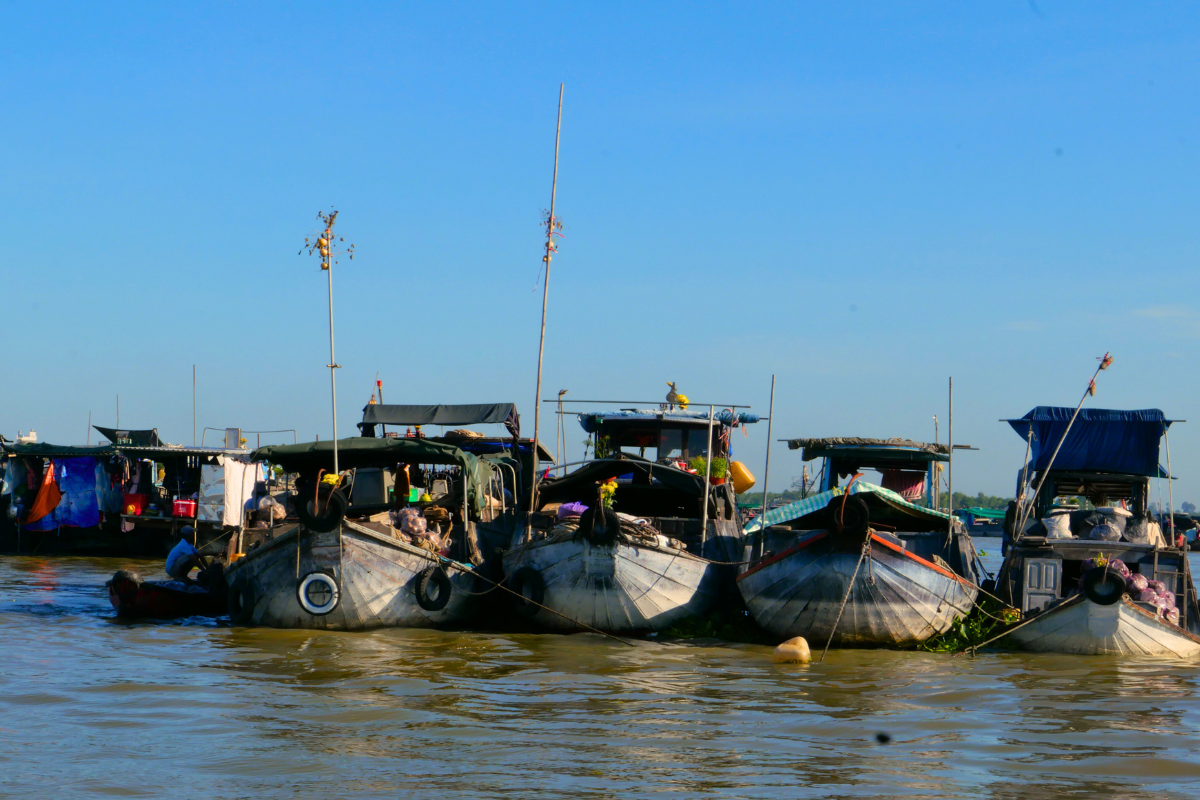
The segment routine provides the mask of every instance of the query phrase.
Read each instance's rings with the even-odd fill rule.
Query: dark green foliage
[[[922,643],[918,647],[927,651],[943,653],[957,653],[979,645],[1003,632],[1005,627],[1019,620],[1019,613],[993,598],[984,596],[980,598],[972,612],[966,617],[957,619],[949,630]],[[1002,639],[989,646],[1006,647],[1006,639]]]

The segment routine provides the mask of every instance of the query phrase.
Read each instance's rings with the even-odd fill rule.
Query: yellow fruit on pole
[[[689,403],[689,400],[687,396],[682,394],[678,394],[677,397],[676,402],[681,409],[686,409]]]

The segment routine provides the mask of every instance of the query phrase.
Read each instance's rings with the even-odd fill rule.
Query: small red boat
[[[106,583],[110,601],[120,617],[139,617],[161,619],[173,619],[191,616],[220,616],[226,614],[226,591],[213,592],[203,586],[175,580],[161,581],[144,581],[137,572],[121,569]]]

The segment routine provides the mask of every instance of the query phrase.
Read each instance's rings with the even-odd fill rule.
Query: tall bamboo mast
[[[540,421],[540,404],[549,279],[552,255],[555,250],[554,237],[557,225],[555,214],[556,189],[561,128],[561,116],[564,85],[560,83],[560,94],[558,107],[552,189],[550,209],[546,220],[547,232],[544,260],[545,272],[535,398],[534,409],[534,431],[532,453],[533,474],[530,483],[530,503],[528,513],[532,515],[536,499]]]

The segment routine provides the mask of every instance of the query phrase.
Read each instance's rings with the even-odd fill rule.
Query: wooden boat
[[[1014,628],[1008,637],[1028,651],[1089,655],[1111,655],[1191,658],[1200,656],[1200,637],[1167,620],[1124,595],[1115,603],[1099,604],[1080,594],[1064,600],[1042,612],[1026,623]]]
[[[399,500],[395,505],[413,508],[430,518],[436,504],[450,548],[439,553],[423,538],[393,529],[388,512],[367,513],[375,507],[354,508],[340,490],[316,489],[325,466],[333,464],[331,441],[261,448],[251,456],[299,475],[297,505],[300,523],[268,531],[227,569],[229,615],[236,624],[339,630],[361,630],[388,626],[409,627],[451,626],[465,622],[475,610],[477,569],[483,562],[476,524],[482,512],[488,509],[495,470],[489,463],[450,444],[429,439],[355,437],[338,441],[339,462],[347,471],[412,467],[405,475],[436,465],[449,470],[445,495],[424,503]]]
[[[533,602],[518,603],[517,612],[547,630],[576,630],[588,627],[616,634],[658,631],[705,612],[725,593],[732,592],[733,564],[741,558],[742,535],[731,485],[722,483],[715,485],[679,466],[680,461],[705,454],[708,413],[656,410],[579,415],[586,430],[606,440],[611,451],[566,475],[540,482],[530,531],[523,532],[502,559],[508,587]],[[725,429],[755,421],[756,416],[726,411],[715,419],[714,451],[717,457],[728,456]],[[615,480],[612,508],[602,515],[598,486]],[[563,503],[580,502],[590,509],[581,517],[558,517]],[[625,444],[659,450],[659,462],[621,451]]]
[[[106,584],[110,601],[119,617],[138,618],[171,619],[195,616],[217,617],[226,614],[226,598],[223,583],[218,591],[211,591],[206,587],[174,580],[162,581],[144,581],[137,572],[121,569]]]
[[[1147,513],[1151,478],[1167,476],[1158,463],[1159,442],[1170,423],[1159,409],[1131,411],[1085,408],[1070,424],[1075,408],[1038,407],[1010,424],[1030,445],[1030,459],[1017,495],[1026,506],[1014,509],[1005,520],[1005,558],[997,577],[996,593],[1025,617],[1006,636],[1023,649],[1045,652],[1176,658],[1200,655],[1200,611],[1186,550],[1165,539]],[[1178,615],[1176,623],[1166,617],[1149,599],[1151,594]],[[1144,593],[1134,587],[1137,575],[1163,590]],[[1085,504],[1070,502],[1072,498],[1088,499],[1095,508],[1085,510]]]
[[[771,511],[745,527],[753,536],[748,562],[737,579],[738,588],[755,622],[781,639],[801,636],[818,645],[859,646],[897,646],[918,643],[944,632],[973,609],[983,572],[969,535],[960,523],[944,513],[912,501],[921,499],[932,480],[933,464],[948,459],[950,451],[943,445],[931,445],[902,440],[845,439],[791,440],[792,449],[805,448],[804,459],[825,458],[823,492]],[[889,479],[893,470],[904,472],[897,480],[906,487],[909,500],[899,493],[858,479],[859,469],[878,469]],[[837,475],[856,475],[846,487],[837,486]]]
[[[563,537],[537,541],[506,556],[504,561],[510,587],[544,608],[529,606],[523,615],[545,628],[559,630],[579,630],[584,626],[610,632],[639,632],[661,630],[685,618],[705,613],[716,599],[717,574],[710,561],[670,546],[622,541],[597,545],[581,537]]]
[[[476,594],[475,575],[471,566],[447,559],[360,523],[345,519],[335,532],[312,532],[300,524],[268,541],[234,563],[228,572],[230,617],[234,624],[351,631],[385,627],[433,627],[458,623],[469,618]]]
[[[801,635],[815,643],[848,646],[899,645],[920,642],[949,629],[955,620],[971,613],[979,588],[950,569],[908,551],[903,540],[872,531],[869,551],[860,566],[860,540],[844,545],[835,534],[824,530],[799,533],[793,546],[752,566],[737,579],[749,611],[761,627],[783,639]]]

